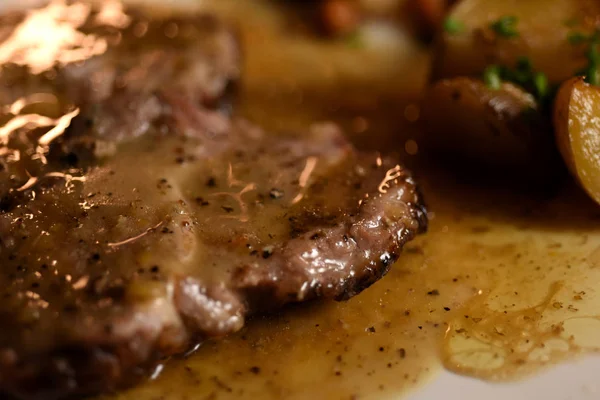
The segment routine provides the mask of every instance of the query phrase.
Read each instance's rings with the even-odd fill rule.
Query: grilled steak
[[[167,50],[157,44],[135,44],[140,33],[134,25],[144,17],[123,14],[123,26],[108,27],[97,21],[104,10],[81,9],[85,16],[76,20],[74,8],[53,4],[45,11],[89,34],[101,39],[104,31],[117,31],[113,46],[76,63],[57,61],[43,72],[16,50],[3,72],[11,76],[1,95],[6,101],[2,117],[0,247],[0,390],[22,398],[51,399],[111,390],[128,383],[160,357],[183,352],[196,342],[240,330],[249,314],[275,310],[285,304],[319,298],[348,299],[384,275],[407,241],[426,228],[426,216],[412,176],[395,161],[355,150],[335,125],[322,124],[300,133],[268,133],[243,119],[227,117],[212,107],[238,73],[232,36],[209,16],[149,24],[146,36],[154,25],[167,36],[190,29],[199,40],[178,42]],[[147,56],[163,61],[135,66]],[[14,35],[33,13],[19,22]]]

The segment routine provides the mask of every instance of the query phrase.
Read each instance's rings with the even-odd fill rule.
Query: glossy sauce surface
[[[286,398],[295,399],[328,398],[353,399],[398,397],[428,380],[441,365],[459,373],[494,380],[519,379],[544,367],[581,353],[600,349],[600,296],[595,289],[600,283],[600,211],[574,186],[566,182],[551,195],[523,194],[495,183],[465,181],[430,164],[419,152],[418,106],[413,105],[426,78],[428,54],[401,37],[379,30],[364,32],[365,45],[358,48],[346,42],[324,43],[287,29],[289,21],[272,4],[224,0],[213,6],[225,17],[239,23],[246,56],[243,83],[235,111],[269,127],[305,127],[316,120],[331,119],[341,122],[359,147],[401,152],[407,164],[416,171],[431,211],[430,233],[411,244],[386,278],[352,300],[342,303],[327,302],[291,308],[276,315],[256,318],[237,334],[202,344],[192,355],[160,364],[149,381],[132,389],[102,399],[175,399]]]

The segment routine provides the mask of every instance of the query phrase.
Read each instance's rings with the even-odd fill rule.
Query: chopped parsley
[[[533,84],[536,92],[539,98],[546,98],[550,93],[550,88],[547,76],[542,72],[536,72],[533,77]]]
[[[483,80],[484,78],[485,85],[494,90],[497,90],[501,88],[502,79],[501,76],[501,67],[497,65],[489,65],[484,71]]]
[[[584,34],[580,32],[572,32],[567,38],[567,39],[571,44],[576,45],[588,42],[590,40],[590,36]]]
[[[572,33],[568,36],[568,40],[571,44],[576,45],[585,44],[589,46],[586,51],[585,55],[588,62],[587,66],[576,74],[577,75],[585,77],[585,81],[593,85],[600,85],[600,30],[597,29],[594,33],[588,35],[577,32]]]
[[[505,16],[490,24],[490,28],[499,36],[506,38],[514,38],[519,36],[519,33],[517,29],[518,19],[516,16]]]
[[[449,17],[444,21],[443,26],[444,31],[450,34],[457,34],[463,32],[464,32],[465,28],[464,24],[460,21],[450,17]]]
[[[483,75],[484,81],[489,88],[496,90],[501,88],[502,81],[510,82],[518,85],[527,91],[533,94],[540,104],[546,104],[553,94],[553,90],[549,83],[547,76],[542,72],[538,72],[534,71],[532,64],[529,58],[525,57],[520,57],[513,69],[505,66],[495,65],[491,65],[486,68]]]
[[[599,49],[600,43],[597,41],[593,41],[590,46],[586,54],[589,63],[585,71],[585,80],[586,82],[596,86],[600,85],[600,53]]]

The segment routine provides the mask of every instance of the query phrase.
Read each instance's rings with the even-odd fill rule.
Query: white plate
[[[435,400],[439,399],[450,400],[531,400],[535,399],[546,400],[600,400],[600,357],[595,357],[587,357],[579,361],[560,365],[541,374],[519,382],[512,383],[492,384],[469,378],[463,377],[444,371],[439,376],[412,395],[406,400]]]

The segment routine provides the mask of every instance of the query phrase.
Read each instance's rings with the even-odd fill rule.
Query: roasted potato
[[[545,72],[551,83],[559,83],[571,77],[586,65],[586,45],[573,39],[576,35],[591,34],[595,28],[596,18],[600,17],[600,0],[463,0],[454,7],[447,20],[452,22],[449,26],[460,26],[460,29],[441,30],[437,39],[432,76],[433,80],[461,76],[479,76],[488,65],[495,64],[513,66],[520,57],[527,57],[531,62],[535,70]],[[511,29],[503,29],[507,26]]]
[[[586,191],[596,202],[600,203],[600,87],[588,84],[581,78],[573,78],[562,85],[556,98],[553,117],[558,147],[570,171]]]
[[[517,86],[509,83],[501,83],[499,89],[491,89],[482,81],[469,78],[456,78],[440,81],[430,87],[426,93],[422,106],[422,113],[426,135],[423,141],[423,146],[440,154],[463,160],[475,161],[477,166],[486,166],[499,169],[519,169],[530,173],[536,173],[544,170],[550,164],[555,152],[549,118],[543,117],[533,96]]]

